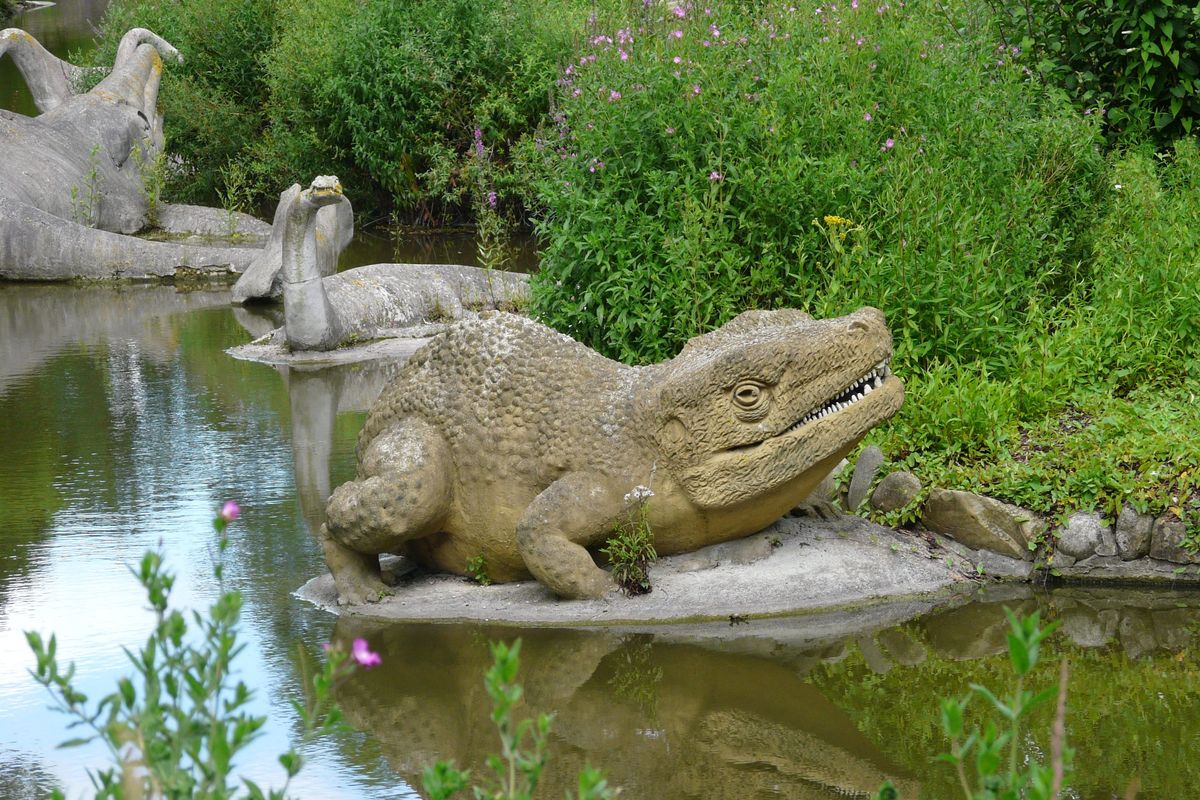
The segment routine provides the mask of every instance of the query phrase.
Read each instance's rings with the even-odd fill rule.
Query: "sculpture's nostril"
[[[865,332],[869,331],[869,325],[866,321],[855,319],[849,325],[849,330],[852,332],[860,331]]]

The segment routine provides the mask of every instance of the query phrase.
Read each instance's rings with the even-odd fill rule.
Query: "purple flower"
[[[869,112],[865,112],[863,116],[864,121],[870,122],[873,118],[872,114]]]
[[[377,653],[370,650],[366,639],[362,638],[357,638],[353,640],[351,652],[351,658],[359,665],[365,668],[371,668],[382,663],[381,656]]]
[[[684,8],[679,5],[675,5],[671,10],[676,17],[681,19],[686,17],[686,12]]]
[[[674,64],[681,64],[683,59],[679,56],[675,56],[672,60]]]
[[[673,127],[666,127],[665,132],[669,135],[673,135],[676,131],[677,130]]]
[[[669,33],[669,38],[682,39],[683,35],[683,30],[674,30]]]
[[[714,170],[709,173],[708,179],[712,182],[718,182],[723,181],[724,175],[720,172]]]
[[[701,94],[701,87],[697,84],[693,84],[692,89],[692,94],[697,96]]]
[[[619,56],[621,61],[626,61],[629,59],[629,55],[626,51],[622,49],[618,49]]]
[[[240,507],[236,502],[231,500],[224,503],[221,508],[218,516],[227,523],[235,521],[240,515]]]
[[[888,138],[885,142],[880,149],[885,152],[893,148],[895,144],[894,139]]]
[[[490,208],[495,209],[497,204],[497,195],[495,191],[489,191],[487,195],[487,202]]]
[[[611,90],[609,94],[609,102],[615,102],[621,98],[622,96],[620,92],[615,90]]]

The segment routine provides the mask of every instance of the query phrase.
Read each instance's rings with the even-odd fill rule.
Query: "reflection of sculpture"
[[[648,636],[622,637],[606,632],[531,630],[523,632],[521,681],[525,688],[525,704],[517,714],[555,713],[548,766],[538,796],[561,797],[584,762],[602,767],[623,796],[669,800],[700,797],[723,798],[782,797],[809,800],[870,796],[889,778],[906,798],[919,796],[917,782],[899,771],[860,733],[848,715],[790,669],[775,660],[659,641]],[[452,759],[475,774],[486,774],[485,755],[498,749],[482,677],[489,662],[486,640],[512,637],[511,631],[457,626],[398,626],[367,632],[373,648],[381,652],[384,664],[374,671],[357,673],[339,690],[338,700],[349,722],[376,737],[391,767],[415,786],[424,767],[439,759]],[[335,634],[340,638],[360,631],[351,619],[341,618]]]
[[[356,342],[388,336],[389,331],[431,321],[458,319],[466,308],[480,309],[523,304],[527,294],[527,275],[449,265],[374,264],[333,275],[336,249],[321,242],[327,235],[319,226],[319,209],[346,202],[336,177],[317,177],[308,190],[281,195],[281,206],[276,215],[276,228],[282,228],[281,258],[286,341],[293,350],[330,350]]]
[[[492,580],[515,580],[531,573],[557,595],[574,598],[603,596],[613,585],[585,548],[601,545],[628,511],[627,494],[639,483],[654,487],[647,513],[659,554],[671,554],[748,535],[775,521],[808,493],[872,426],[894,414],[903,399],[903,385],[886,369],[892,342],[879,311],[866,308],[844,318],[816,322],[800,311],[746,312],[716,331],[692,340],[675,359],[642,368],[621,365],[550,329],[513,314],[487,314],[452,325],[411,360],[373,408],[360,435],[358,478],[333,491],[322,540],[341,602],[363,602],[380,596],[378,553],[402,552],[424,565],[462,574],[468,558],[483,555]]]
[[[147,29],[132,29],[122,38],[111,73],[89,92],[76,94],[75,84],[83,70],[50,54],[29,34],[16,28],[0,31],[0,55],[11,55],[29,86],[40,113],[36,118],[0,110],[0,168],[6,181],[0,200],[0,277],[27,279],[170,275],[180,266],[247,266],[254,250],[145,240],[126,236],[147,227],[149,206],[141,171],[162,150],[162,119],[156,108],[163,56],[179,57],[175,48]],[[266,233],[266,225],[247,216],[189,206],[163,206],[157,209],[163,229],[181,232],[223,230],[232,224],[239,232]]]

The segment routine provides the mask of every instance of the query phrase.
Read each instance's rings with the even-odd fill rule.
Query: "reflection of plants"
[[[512,713],[523,697],[523,688],[515,682],[518,669],[521,640],[516,640],[510,648],[502,642],[492,643],[493,666],[485,673],[485,687],[493,704],[492,719],[498,728],[502,749],[500,755],[491,754],[486,761],[495,776],[486,788],[478,785],[471,787],[475,800],[530,800],[536,789],[547,759],[546,749],[553,715],[541,714],[534,720],[515,721]],[[458,770],[452,762],[440,761],[424,770],[422,778],[423,788],[432,800],[447,800],[471,785],[469,770]],[[599,770],[585,766],[578,776],[578,792],[574,800],[611,800],[615,795]]]
[[[492,581],[488,573],[487,568],[486,556],[482,554],[469,557],[466,561],[466,570],[469,577],[479,584],[485,586],[491,585]]]
[[[57,709],[75,719],[69,727],[89,729],[90,735],[63,742],[64,748],[82,745],[99,738],[108,748],[112,766],[90,774],[99,798],[197,798],[205,800],[238,796],[256,800],[283,800],[290,782],[303,766],[303,758],[294,746],[278,758],[288,778],[282,789],[265,791],[244,777],[242,791],[230,783],[235,757],[257,737],[268,718],[247,713],[254,692],[242,681],[232,682],[233,661],[245,646],[237,641],[242,599],[237,591],[223,591],[206,615],[192,614],[199,635],[189,630],[186,614],[168,605],[175,576],[165,570],[161,553],[149,550],[134,573],[146,591],[157,622],[144,648],[126,652],[138,676],[120,678],[116,690],[89,709],[87,696],[76,688],[74,663],[61,670],[56,656],[57,640],[52,634],[47,642],[36,631],[25,634],[37,660],[33,678],[50,691]],[[332,698],[334,688],[359,666],[372,667],[381,661],[363,639],[357,639],[348,653],[337,647],[329,647],[326,665],[312,677],[309,704],[296,706],[303,724],[302,741],[338,728],[342,717]],[[223,580],[223,556],[228,546],[226,527],[241,513],[236,503],[227,502],[212,523],[218,535],[214,573],[219,585]]]
[[[657,703],[660,685],[664,674],[661,667],[653,663],[651,641],[643,641],[629,648],[623,649],[614,674],[608,682],[615,696],[628,701],[638,708],[651,723],[657,719]]]
[[[950,741],[950,751],[938,755],[939,759],[954,766],[965,800],[1056,800],[1069,785],[1072,751],[1065,745],[1065,724],[1067,668],[1064,660],[1059,685],[1036,692],[1024,688],[1024,679],[1037,665],[1041,643],[1058,627],[1057,622],[1041,628],[1039,612],[1021,619],[1005,608],[1010,628],[1008,639],[1009,658],[1017,680],[1012,694],[1002,699],[981,684],[971,684],[971,692],[961,699],[945,698],[941,704],[943,730]],[[1021,730],[1023,721],[1031,711],[1057,695],[1057,706],[1050,747],[1050,765],[1020,751],[1026,743]],[[1003,730],[991,719],[983,730],[976,726],[968,732],[965,727],[965,712],[971,700],[981,696],[999,716]],[[881,789],[875,800],[894,800],[899,796],[889,782]],[[967,775],[967,765],[974,766],[974,782]]]
[[[99,159],[100,145],[96,144],[89,152],[88,169],[83,178],[83,186],[71,185],[70,194],[73,220],[79,224],[89,227],[96,227],[99,220],[99,213],[103,183],[103,179],[99,172]]]
[[[648,502],[654,493],[648,486],[638,486],[625,496],[627,508],[627,519],[614,524],[613,535],[600,551],[608,558],[612,566],[612,577],[623,592],[628,596],[649,593],[652,589],[649,576],[649,566],[657,557],[648,520]]]

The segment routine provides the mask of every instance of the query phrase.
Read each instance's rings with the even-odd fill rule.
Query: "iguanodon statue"
[[[163,149],[162,118],[156,107],[164,57],[181,58],[175,48],[151,31],[135,27],[122,37],[111,72],[89,92],[76,91],[84,70],[51,54],[27,32],[17,29],[0,30],[0,56],[10,55],[27,83],[40,114],[34,117],[0,109],[0,172],[5,180],[0,196],[0,279],[59,280],[77,277],[144,277],[172,275],[178,267],[228,266],[240,272],[257,256],[257,248],[236,248],[146,240],[129,235],[148,228],[149,203],[141,171]],[[251,217],[203,207],[163,205],[156,210],[160,229],[170,232],[211,232],[229,227],[265,237],[269,226]]]
[[[820,322],[797,310],[747,311],[717,330],[691,340],[676,358],[646,367],[624,366],[530,319],[506,313],[488,313],[453,324],[413,356],[371,409],[359,438],[357,477],[333,491],[320,537],[342,604],[372,601],[383,593],[378,554],[403,554],[429,568],[465,575],[467,560],[483,555],[490,579],[504,582],[533,576],[561,598],[595,598],[615,587],[589,551],[601,546],[630,511],[630,491],[641,484],[653,489],[646,510],[658,554],[671,554],[749,535],[767,526],[800,502],[873,426],[893,415],[901,406],[904,385],[888,369],[893,343],[881,312],[866,307],[845,317]]]
[[[388,337],[401,330],[425,323],[460,319],[465,311],[522,306],[528,298],[528,275],[456,265],[382,263],[364,266],[336,273],[336,257],[350,222],[349,214],[333,213],[349,205],[335,176],[319,176],[304,191],[297,185],[282,193],[271,237],[261,261],[246,272],[234,287],[233,298],[236,303],[252,297],[267,298],[282,289],[285,325],[275,335],[284,337],[291,351],[329,351],[355,343]]]

